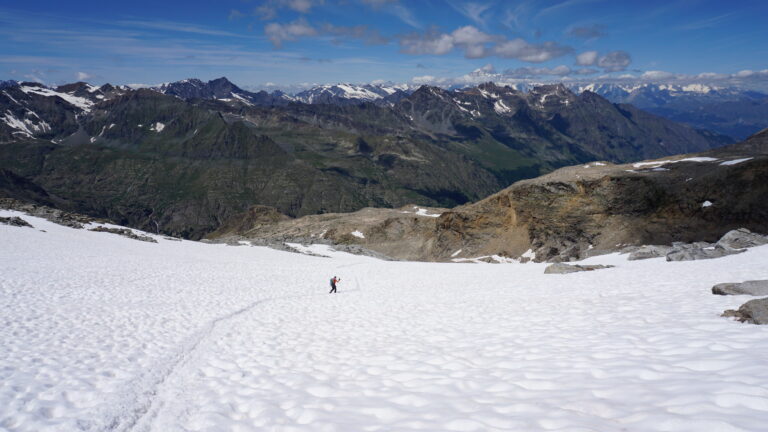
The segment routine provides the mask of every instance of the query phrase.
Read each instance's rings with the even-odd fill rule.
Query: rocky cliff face
[[[768,233],[768,130],[742,143],[709,152],[622,165],[598,162],[564,168],[538,178],[521,181],[483,200],[446,211],[430,210],[393,214],[391,210],[369,210],[351,215],[326,215],[321,219],[299,218],[228,233],[216,233],[214,237],[234,234],[258,237],[286,238],[295,237],[318,237],[341,243],[355,243],[397,258],[444,261],[483,257],[532,258],[538,261],[565,261],[592,253],[620,250],[628,245],[667,244],[674,242],[715,241],[728,231],[742,227],[761,233]],[[351,236],[354,227],[363,236]],[[423,216],[430,211],[440,217]]]

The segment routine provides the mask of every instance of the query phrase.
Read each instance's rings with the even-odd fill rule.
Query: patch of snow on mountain
[[[499,99],[494,102],[494,109],[497,114],[501,114],[508,113],[512,111],[508,106],[506,106],[503,100]]]
[[[675,160],[667,160],[644,162],[635,163],[632,165],[636,168],[649,167],[656,167],[661,166],[666,164],[684,162],[711,162],[718,161],[718,158],[706,157],[691,157]]]
[[[253,102],[252,104],[249,100],[237,93],[232,92],[231,95],[235,98],[245,103],[246,105],[253,106]]]
[[[5,115],[1,119],[10,127],[18,130],[23,134],[27,135],[31,137],[33,133],[29,129],[27,124],[23,121],[22,121],[17,118],[8,110]]]
[[[22,105],[20,103],[9,94],[7,92],[3,91],[3,94],[7,97],[12,101],[18,105]]]
[[[351,236],[352,235],[359,238],[365,238],[365,235],[361,232],[357,230],[352,232],[351,231]]]
[[[592,162],[583,166],[583,168],[588,168],[600,166],[605,166],[606,164],[602,162]]]
[[[160,122],[156,122],[150,129],[151,130],[159,133],[160,132],[165,128],[165,124],[164,124]]]
[[[705,93],[709,93],[716,89],[712,87],[706,85],[700,84],[689,84],[681,87],[681,90],[686,92]]]
[[[532,249],[528,249],[528,250],[520,256],[523,258],[530,258],[528,259],[533,260],[536,258],[536,254]]]
[[[707,200],[702,203],[702,207],[704,207],[704,208],[712,206],[714,204],[711,201]]]
[[[50,131],[51,129],[50,125],[46,122],[39,118],[37,114],[28,110],[23,119],[19,119],[13,115],[11,111],[7,110],[4,116],[0,118],[10,127],[19,131],[14,133],[18,133],[32,137],[37,133],[44,133]],[[36,117],[38,121],[33,121],[32,116]]]
[[[469,113],[470,111],[462,106],[464,103],[455,99],[454,100],[454,101],[457,107],[462,111]]]
[[[31,93],[49,97],[58,97],[64,100],[68,103],[87,112],[89,112],[94,103],[90,100],[65,93],[58,92],[48,88],[33,86],[21,86],[20,90],[26,93]]]
[[[725,166],[729,166],[734,165],[753,159],[753,157],[747,157],[749,158],[744,158],[731,160],[722,162],[718,165]]]
[[[382,96],[362,87],[353,86],[344,84],[339,84],[338,87],[343,90],[345,98],[368,100],[373,100],[380,99]]]
[[[428,213],[428,209],[418,207],[414,207],[415,211],[415,214],[421,216],[434,217],[438,217],[443,213],[433,214]]]
[[[481,88],[478,88],[478,90],[484,98],[497,99],[500,97],[497,94],[489,92]]]

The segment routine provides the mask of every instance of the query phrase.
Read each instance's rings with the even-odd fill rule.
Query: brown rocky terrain
[[[534,259],[538,261],[565,261],[590,254],[619,250],[629,245],[670,244],[674,242],[715,241],[728,231],[743,227],[758,233],[768,233],[768,129],[741,143],[711,151],[630,164],[591,163],[563,168],[538,178],[516,182],[511,186],[480,201],[449,210],[407,206],[397,209],[364,209],[354,213],[323,214],[292,219],[261,207],[233,218],[207,238],[220,240],[235,237],[283,240],[324,241],[340,244],[356,244],[398,259],[441,261],[485,257]]]

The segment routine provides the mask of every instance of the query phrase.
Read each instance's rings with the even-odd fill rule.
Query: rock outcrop
[[[83,225],[93,222],[107,222],[105,221],[75,213],[68,212],[48,206],[24,202],[10,198],[0,198],[0,209],[14,210],[26,213],[30,215],[43,218],[57,224],[75,228],[83,228]]]
[[[705,242],[696,242],[690,244],[675,242],[666,256],[666,261],[687,261],[718,258],[725,256],[746,252],[746,249],[734,249],[722,246],[718,244],[713,245]]]
[[[0,224],[18,227],[31,227],[33,226],[23,219],[19,217],[13,216],[15,217],[0,217]]]
[[[727,310],[721,315],[725,317],[732,317],[741,322],[744,322],[761,325],[768,324],[768,298],[749,300],[741,306],[738,310]]]
[[[546,267],[544,273],[547,274],[564,274],[587,271],[591,271],[608,268],[614,267],[610,265],[574,265],[562,263],[555,263]]]
[[[768,237],[754,233],[744,228],[730,231],[723,236],[717,243],[716,246],[733,249],[743,249],[768,244]]]
[[[652,258],[665,257],[672,249],[672,247],[663,245],[645,245],[637,248],[633,248],[629,254],[628,261],[648,259]]]
[[[132,239],[146,242],[157,243],[157,241],[153,238],[148,236],[136,234],[132,230],[125,228],[111,228],[101,226],[90,229],[90,231],[99,232],[105,232],[120,235]]]
[[[764,296],[768,296],[768,280],[755,280],[753,281],[747,281],[740,283],[723,283],[713,286],[712,293],[716,295],[741,295]]]

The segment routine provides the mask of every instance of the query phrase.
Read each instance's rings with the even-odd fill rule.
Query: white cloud
[[[441,55],[449,53],[455,48],[463,49],[467,58],[481,58],[487,56],[485,44],[494,40],[494,37],[479,30],[472,26],[466,26],[456,29],[451,34],[441,33],[434,29],[432,29],[424,33],[414,33],[401,37],[400,42],[402,52],[415,55],[427,54],[432,55]]]
[[[533,63],[544,62],[568,54],[574,50],[570,47],[561,45],[550,41],[537,44],[532,44],[520,38],[508,41],[504,36],[487,34],[473,26],[463,26],[450,33],[442,33],[434,28],[422,33],[413,33],[400,37],[401,52],[416,55],[424,54],[441,55],[451,52],[454,48],[462,50],[466,58],[483,58],[493,55],[504,58],[510,58]]]
[[[428,32],[424,35],[418,34],[414,34],[406,36],[400,39],[401,51],[408,54],[419,55],[427,54],[430,55],[441,55],[446,54],[454,49],[454,40],[452,36],[444,33]]]
[[[496,72],[495,66],[489,63],[482,67],[475,70],[475,72],[480,72],[488,74],[495,74]]]
[[[433,83],[438,80],[437,79],[437,78],[431,75],[422,75],[424,76],[419,76],[413,77],[411,81],[416,84],[428,84]]]
[[[503,42],[496,45],[493,51],[497,56],[505,58],[512,58],[528,62],[536,63],[545,62],[572,52],[572,48],[560,45],[555,42],[546,42],[539,44],[531,44],[520,38]]]
[[[411,10],[399,3],[399,0],[361,0],[363,4],[366,4],[376,11],[380,10],[395,16],[403,22],[415,28],[421,28],[422,26],[414,16]]]
[[[264,32],[275,47],[280,48],[284,40],[293,41],[301,37],[314,36],[318,34],[317,30],[306,22],[305,18],[300,18],[288,24],[270,23],[265,26]]]
[[[479,30],[472,26],[465,26],[455,30],[451,33],[454,43],[464,50],[465,57],[470,58],[482,58],[488,56],[485,44],[497,39],[490,35]]]
[[[85,81],[90,79],[94,76],[90,74],[85,72],[77,72],[76,75],[76,79],[79,81]]]
[[[485,43],[493,41],[494,37],[479,30],[472,26],[465,26],[454,30],[451,34],[456,44],[461,44],[472,45]]]
[[[573,74],[574,72],[569,66],[561,65],[554,68],[545,68],[525,67],[508,70],[504,72],[504,77],[515,78],[530,78],[542,76],[567,76]]]
[[[583,66],[594,66],[598,58],[598,51],[586,51],[581,53],[576,56],[576,65]]]
[[[288,7],[298,12],[303,13],[308,13],[311,9],[314,3],[310,0],[288,0]]]
[[[287,8],[303,14],[310,13],[313,6],[323,4],[325,0],[267,0],[255,9],[255,14],[259,16],[263,20],[267,20],[274,19],[277,15],[278,11],[283,8]]]
[[[613,51],[599,58],[597,65],[605,70],[605,72],[616,72],[625,70],[631,62],[631,57],[626,51]]]
[[[728,76],[730,75],[721,73],[703,72],[705,73],[700,73],[696,75],[696,78],[703,79],[724,79],[730,77]]]
[[[483,4],[471,2],[468,3],[458,4],[451,2],[450,5],[457,11],[481,27],[486,27],[486,18],[483,17],[484,14],[493,4]]]
[[[652,80],[665,80],[676,77],[674,76],[676,75],[669,72],[663,71],[654,70],[650,71],[645,71],[640,77],[641,79]]]

